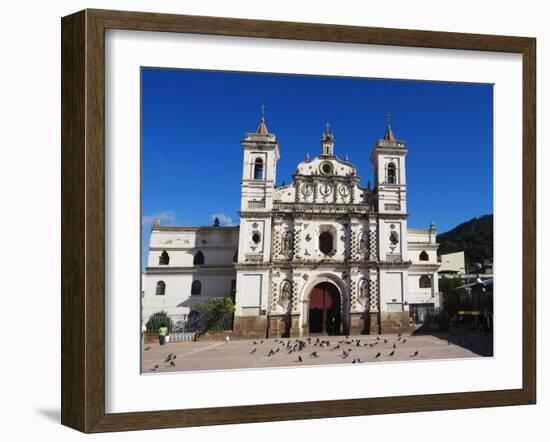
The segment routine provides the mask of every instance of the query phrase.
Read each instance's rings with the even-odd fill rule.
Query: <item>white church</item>
[[[256,133],[246,133],[241,143],[243,151],[240,222],[239,227],[205,226],[163,226],[157,221],[152,227],[147,265],[143,280],[142,314],[145,321],[154,313],[162,310],[171,315],[192,315],[193,307],[211,297],[234,295],[236,309],[232,334],[236,337],[268,337],[346,334],[370,334],[407,332],[414,312],[427,307],[438,307],[438,268],[435,224],[426,230],[408,229],[406,162],[408,147],[395,137],[388,122],[384,137],[378,140],[370,156],[374,169],[374,186],[361,187],[357,170],[351,162],[335,156],[334,137],[328,125],[322,137],[320,155],[299,162],[290,185],[276,186],[277,162],[282,154],[275,134],[269,132],[263,115]]]

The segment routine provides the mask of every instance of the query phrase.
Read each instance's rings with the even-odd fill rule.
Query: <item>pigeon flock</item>
[[[391,359],[398,353],[407,354],[409,358],[415,358],[419,356],[419,352],[404,345],[408,340],[398,333],[396,341],[391,342],[386,338],[381,338],[377,336],[375,340],[362,337],[353,339],[349,336],[341,336],[334,342],[328,339],[307,337],[303,338],[275,338],[267,348],[267,352],[264,356],[269,359],[275,357],[278,353],[289,355],[297,353],[297,358],[292,362],[301,363],[305,360],[317,359],[321,361],[334,362],[338,360],[345,360],[352,355],[351,363],[355,364],[378,360],[384,355]],[[252,341],[252,349],[247,350],[249,354],[254,354],[264,343],[264,339]]]
[[[422,344],[411,336],[404,337],[399,333],[395,335],[375,336],[331,336],[292,338],[258,339],[250,341],[242,341],[237,344],[226,338],[224,345],[234,346],[235,356],[241,351],[246,351],[245,355],[254,355],[254,365],[262,365],[271,361],[280,361],[282,365],[305,365],[309,363],[344,363],[359,364],[367,362],[392,361],[406,361],[406,360],[431,358],[430,354],[421,353]],[[169,353],[164,357],[151,361],[148,370],[154,372],[177,369],[177,361],[181,362],[174,353]],[[471,351],[478,347],[468,336],[451,334],[442,339],[445,346],[453,344]],[[152,346],[147,346],[143,351],[149,351]],[[182,352],[181,356],[186,360],[186,354]],[[184,369],[180,364],[179,368]]]

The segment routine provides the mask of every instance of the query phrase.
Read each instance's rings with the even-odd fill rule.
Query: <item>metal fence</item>
[[[171,322],[171,326],[169,330],[169,339],[171,342],[192,341],[197,339],[198,335],[207,331],[212,332],[227,330],[232,330],[233,326],[233,314],[228,314],[221,318],[215,321],[210,321],[202,315],[197,312],[191,312],[191,314],[173,315],[169,315]]]

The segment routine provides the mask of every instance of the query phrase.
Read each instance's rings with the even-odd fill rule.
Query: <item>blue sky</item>
[[[341,158],[347,156],[356,166],[363,185],[372,180],[373,170],[369,157],[376,140],[384,135],[387,113],[391,114],[391,124],[396,137],[404,140],[409,148],[407,164],[409,228],[427,228],[433,219],[441,233],[471,218],[493,212],[493,85],[419,81],[223,72],[142,68],[142,250],[144,263],[152,220],[159,215],[163,225],[210,225],[217,215],[224,225],[238,224],[242,154],[240,143],[244,133],[255,131],[259,122],[261,104],[267,105],[266,120],[269,131],[277,135],[281,152],[277,173],[277,186],[284,180],[288,185],[299,161],[320,153],[320,136],[329,121],[335,137],[335,154]]]

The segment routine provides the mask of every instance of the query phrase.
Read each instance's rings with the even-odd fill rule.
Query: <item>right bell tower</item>
[[[407,197],[406,164],[405,160],[408,150],[404,142],[396,138],[389,123],[389,114],[385,133],[383,138],[378,140],[376,145],[371,153],[370,160],[374,167],[374,173],[375,191],[377,195],[378,205],[378,213],[407,214]]]

